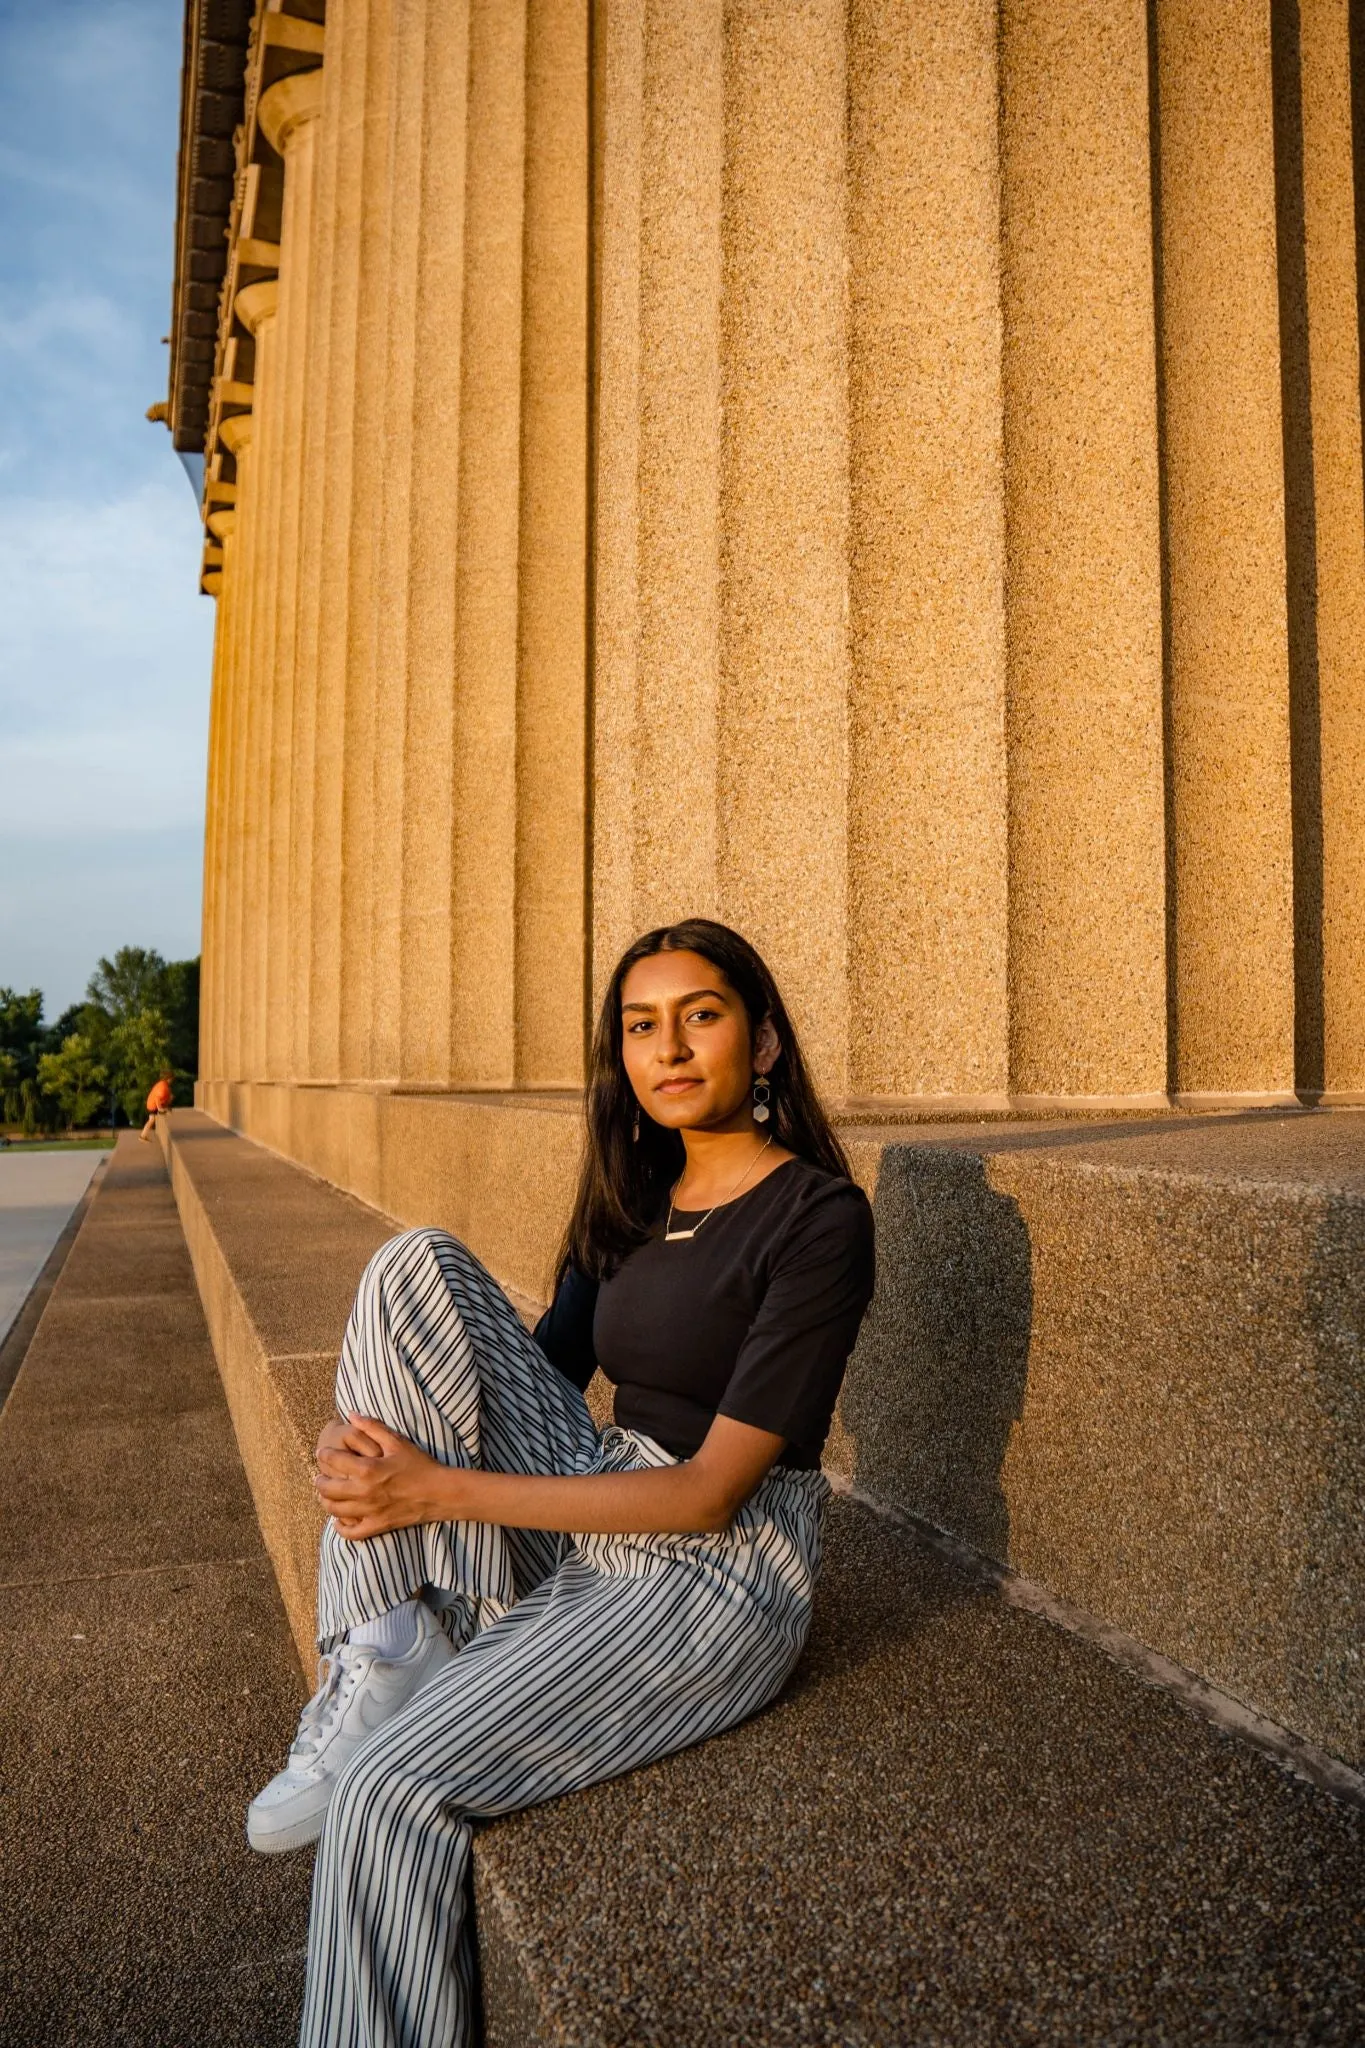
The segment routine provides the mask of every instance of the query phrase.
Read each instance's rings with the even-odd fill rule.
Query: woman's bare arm
[[[316,1487],[321,1502],[343,1536],[356,1541],[415,1524],[462,1521],[575,1533],[706,1533],[724,1529],[781,1454],[784,1438],[718,1415],[698,1453],[685,1462],[668,1467],[581,1476],[521,1476],[447,1466],[377,1422],[362,1418],[328,1424],[318,1445]]]

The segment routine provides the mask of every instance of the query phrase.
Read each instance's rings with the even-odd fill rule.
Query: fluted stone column
[[[636,697],[638,684],[640,403],[642,383],[640,286],[646,0],[616,0],[598,9],[595,151],[597,155],[596,268],[596,388],[595,392],[592,839],[592,984],[594,1009],[616,960],[635,933],[634,858]]]
[[[605,9],[598,147],[601,153],[594,703],[593,981],[599,990],[624,945],[644,928],[691,913],[717,914],[721,514],[721,315],[724,264],[723,211],[725,31],[721,0],[690,0],[676,7],[640,1]]]
[[[1146,9],[1141,0],[1002,0],[1000,39],[1009,820],[1011,1079],[1015,1096],[1161,1105],[1166,1083],[1161,603]]]
[[[824,1090],[841,1096],[847,1083],[847,611],[848,481],[845,133],[845,7],[837,0],[774,9],[766,0],[736,0],[726,9],[724,239],[721,369],[722,408],[720,685],[717,724],[717,875],[720,912],[760,944],[792,997],[799,1027]]]
[[[256,502],[252,461],[253,415],[241,414],[230,417],[219,429],[219,440],[235,458],[238,495],[234,546],[235,592],[232,609],[231,694],[227,743],[227,784],[224,808],[227,851],[224,899],[223,981],[222,990],[223,1048],[222,1077],[229,1082],[243,1077],[243,965],[245,930],[243,911],[247,865],[246,817],[251,733],[250,644],[255,595],[254,572],[255,564]]]
[[[240,849],[236,834],[238,793],[240,789],[241,703],[240,626],[247,599],[242,554],[248,522],[242,509],[247,472],[247,450],[243,443],[236,456],[236,500],[234,528],[224,541],[223,582],[220,589],[217,635],[222,644],[220,749],[221,759],[215,797],[218,848],[213,938],[217,959],[212,992],[212,1077],[223,1082],[232,1077],[235,1048],[235,994],[239,964],[234,943]],[[237,428],[249,432],[249,414],[227,423],[235,440]]]
[[[377,798],[375,772],[378,714],[374,685],[375,608],[380,600],[377,572],[386,444],[390,426],[385,410],[391,204],[389,187],[392,137],[389,115],[394,49],[394,0],[368,0],[363,88],[358,108],[359,130],[352,145],[364,153],[355,240],[356,288],[354,304],[356,373],[352,415],[350,514],[347,536],[347,624],[345,654],[345,770],[342,778],[340,952],[340,1073],[347,1080],[374,1077],[374,931]]]
[[[372,858],[365,884],[370,896],[371,1008],[367,1074],[391,1082],[399,1074],[401,1017],[400,928],[403,914],[404,822],[409,807],[423,802],[440,809],[449,801],[443,791],[405,783],[412,547],[424,510],[413,492],[415,352],[424,134],[424,72],[426,56],[426,0],[392,0],[386,122],[390,148],[385,171],[387,218],[382,231],[383,268],[373,287],[384,315],[375,336],[373,373],[379,386],[382,423],[378,452],[378,501],[374,509],[373,578],[368,695],[373,708],[373,789]]]
[[[307,319],[303,370],[299,556],[295,645],[294,752],[290,817],[288,975],[291,1073],[311,1079],[311,994],[315,899],[317,771],[321,701],[319,668],[320,606],[324,567],[322,558],[329,476],[327,447],[331,300],[337,178],[337,66],[330,64],[316,74],[320,101],[311,139],[313,198],[308,248]]]
[[[1276,13],[1280,270],[1286,407],[1285,431],[1293,742],[1296,963],[1296,1078],[1308,1098],[1365,1100],[1365,486],[1362,482],[1359,261],[1362,239],[1354,185],[1350,7],[1347,0],[1303,0]]]
[[[274,634],[265,918],[265,1078],[281,1081],[291,1074],[293,1047],[289,934],[292,914],[290,853],[299,733],[296,699],[307,692],[298,672],[298,629],[303,478],[303,442],[307,384],[310,248],[314,222],[315,135],[322,98],[322,73],[314,70],[279,81],[262,99],[258,117],[263,131],[284,160],[285,174],[276,338],[279,418],[277,453],[279,501],[274,588]]]
[[[1161,301],[1170,640],[1169,713],[1173,910],[1173,1080],[1185,1097],[1284,1097],[1294,1082],[1294,987],[1290,762],[1283,465],[1269,9],[1258,0],[1157,0]]]
[[[526,38],[525,0],[470,0],[457,542],[455,561],[456,621],[454,784],[451,811],[452,854],[450,1079],[464,1087],[510,1087],[514,1078],[517,686]]]
[[[455,561],[458,547],[469,25],[469,7],[424,0],[422,65],[422,142],[414,224],[415,295],[411,403],[412,433],[404,785],[407,796],[402,816],[401,915],[395,976],[400,992],[398,1071],[404,1081],[445,1083],[451,1072],[452,882],[455,711],[457,690]]]
[[[222,967],[216,927],[221,894],[220,865],[223,847],[220,801],[224,767],[227,649],[225,602],[229,553],[226,543],[236,519],[215,532],[223,551],[223,564],[215,590],[215,614],[205,786],[205,828],[201,907],[201,962],[198,1073],[206,1081],[217,1074],[216,1057],[217,988]],[[216,531],[205,519],[211,533]]]
[[[256,1081],[266,1074],[266,977],[269,921],[272,767],[276,713],[275,670],[278,629],[276,613],[282,480],[280,454],[283,425],[283,405],[276,359],[278,332],[278,279],[249,286],[237,295],[235,315],[254,337],[255,351],[252,487],[254,495],[251,624],[245,654],[248,734],[245,761],[241,1058],[238,1078]]]
[[[637,571],[638,575],[637,682],[630,761],[640,798],[632,830],[633,885],[630,923],[637,930],[692,914],[714,915],[718,907],[718,724],[720,679],[722,186],[724,158],[724,9],[719,0],[688,0],[669,6],[646,7],[643,59],[639,239],[639,351],[643,372],[638,421]]]
[[[224,766],[227,683],[227,637],[225,628],[230,565],[229,533],[223,537],[223,569],[216,602],[205,790],[205,834],[202,891],[200,1013],[198,1075],[206,1080],[219,1076],[217,1033],[221,956],[217,924],[222,891],[221,864],[223,848],[221,801]]]
[[[222,698],[219,726],[219,763],[215,779],[214,804],[216,821],[215,894],[212,930],[216,957],[211,996],[211,1064],[208,1071],[217,1081],[230,1078],[230,995],[235,969],[231,948],[231,927],[234,851],[232,841],[233,801],[238,779],[237,751],[240,721],[240,680],[238,651],[243,598],[240,537],[241,517],[238,513],[233,531],[224,538],[223,582],[220,590],[217,632],[223,646],[219,686]]]
[[[853,0],[849,15],[849,142],[851,523],[849,569],[852,644],[849,822],[850,1093],[862,1097],[951,1096],[1003,1108],[1008,1077],[1004,582],[1001,417],[997,10],[993,0]]]
[[[522,1086],[572,1086],[582,1080],[586,885],[586,769],[588,393],[589,77],[588,0],[530,0],[527,8],[521,389],[521,459],[516,750],[515,1075]]]
[[[373,137],[366,120],[367,79],[381,27],[378,12],[355,0],[332,0],[328,21],[328,117],[323,160],[323,192],[330,195],[331,246],[326,304],[319,298],[318,320],[325,325],[325,386],[312,400],[322,413],[320,568],[317,598],[316,672],[312,846],[313,890],[309,971],[309,1072],[314,1081],[336,1080],[342,1071],[341,1028],[343,994],[343,845],[345,792],[349,782],[364,771],[360,754],[352,755],[346,687],[348,644],[357,628],[351,596],[351,557],[358,386],[363,379],[358,352],[361,273],[361,224]]]

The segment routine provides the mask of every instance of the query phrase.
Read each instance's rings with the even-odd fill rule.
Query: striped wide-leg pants
[[[625,1772],[741,1722],[773,1698],[801,1652],[809,1622],[827,1487],[820,1473],[774,1470],[722,1534],[570,1537],[468,1524],[426,1526],[349,1544],[327,1524],[319,1574],[319,1642],[326,1649],[348,1628],[424,1591],[443,1608],[460,1654],[352,1759],[333,1796],[316,1862],[302,2043],[315,2048],[461,2048],[473,2038],[471,1938],[466,1900],[472,1819],[508,1813]],[[524,1473],[581,1474],[667,1465],[671,1457],[646,1436],[610,1427],[599,1436],[580,1393],[547,1362],[490,1276],[454,1237],[415,1229],[382,1246],[363,1276],[338,1366],[338,1409],[382,1421],[447,1463]]]

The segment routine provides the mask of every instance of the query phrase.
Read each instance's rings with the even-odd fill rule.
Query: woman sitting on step
[[[872,1215],[814,1093],[774,978],[746,940],[718,923],[692,919],[638,939],[612,975],[596,1033],[587,1101],[588,1146],[552,1304],[531,1339],[499,1286],[457,1239],[435,1229],[408,1230],[379,1249],[361,1281],[339,1362],[337,1413],[318,1444],[318,1494],[329,1514],[319,1564],[319,1644],[329,1664],[283,1768],[249,1808],[248,1839],[260,1851],[294,1849],[318,1838],[303,2037],[305,2044],[466,2044],[474,2034],[467,1882],[472,1819],[508,1813],[614,1776],[736,1725],[775,1698],[808,1635],[827,1489],[818,1459],[873,1282]],[[615,1425],[598,1432],[582,1395],[597,1365],[615,1385]]]

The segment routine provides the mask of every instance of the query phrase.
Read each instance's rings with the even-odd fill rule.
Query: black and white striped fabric
[[[321,1550],[319,1644],[425,1590],[439,1589],[460,1654],[401,1714],[379,1729],[343,1774],[329,1810],[316,1865],[302,2043],[313,2048],[462,2048],[475,2037],[466,1892],[472,1818],[502,1815],[625,1772],[739,1723],[774,1698],[804,1645],[818,1568],[827,1483],[818,1472],[773,1470],[723,1534],[565,1537],[466,1524],[421,1527],[350,1545],[328,1525]],[[338,1409],[382,1421],[448,1463],[536,1475],[639,1469],[674,1462],[651,1438],[611,1427],[599,1435],[580,1393],[545,1360],[494,1281],[459,1241],[437,1230],[413,1230],[381,1247],[362,1278],[338,1369]]]

